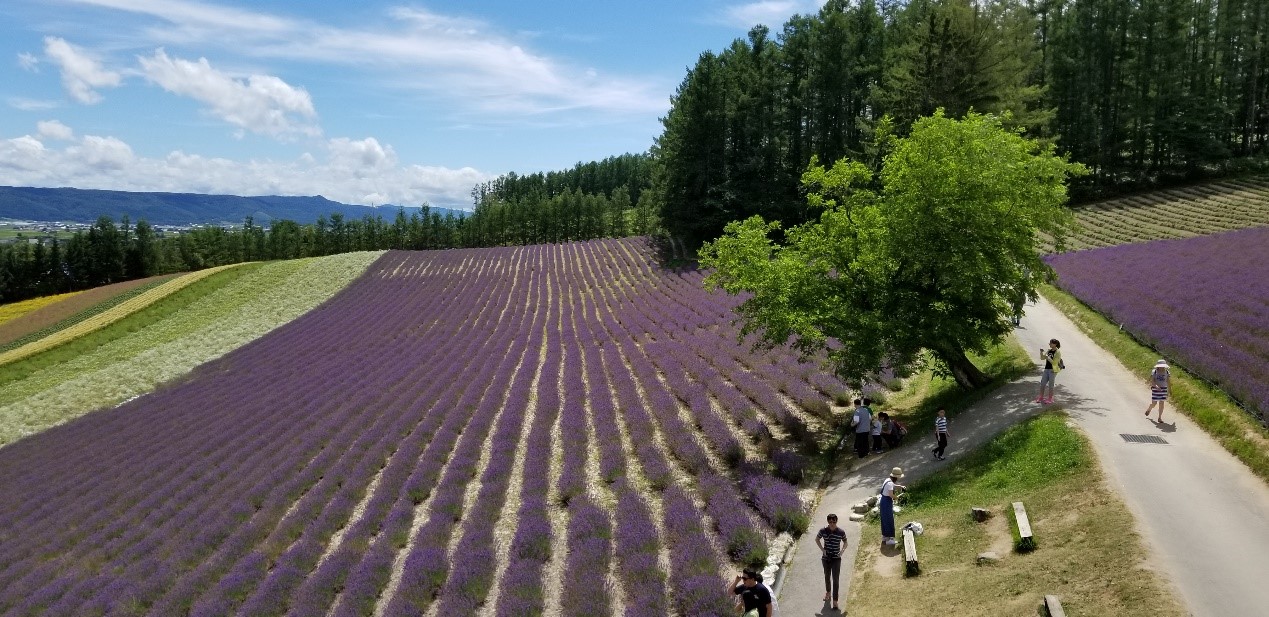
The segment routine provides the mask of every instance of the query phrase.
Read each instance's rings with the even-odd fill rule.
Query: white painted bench
[[[1051,617],[1066,617],[1062,606],[1058,597],[1054,595],[1044,595],[1044,606],[1048,616]]]
[[[906,571],[906,575],[913,576],[919,574],[919,563],[916,546],[915,535],[911,530],[905,529],[902,536],[905,555]]]
[[[1012,502],[1014,516],[1019,534],[1019,539],[1015,547],[1018,552],[1026,552],[1035,550],[1036,546],[1029,520],[1024,506],[1022,502]]]

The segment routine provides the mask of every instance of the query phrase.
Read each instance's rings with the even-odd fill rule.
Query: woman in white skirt
[[[1157,423],[1162,423],[1162,416],[1170,388],[1170,372],[1169,367],[1165,360],[1160,359],[1153,368],[1150,376],[1151,402],[1145,413],[1148,418],[1157,403],[1159,412]]]

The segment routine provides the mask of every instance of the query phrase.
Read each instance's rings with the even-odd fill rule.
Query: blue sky
[[[757,22],[769,25],[774,33],[794,13],[816,11],[820,0],[575,2],[453,1],[399,2],[116,0],[2,0],[0,12],[0,185],[241,194],[322,195],[345,203],[468,206],[471,186],[504,173],[554,170],[613,155],[647,150],[657,135],[675,89],[702,51],[723,49]]]

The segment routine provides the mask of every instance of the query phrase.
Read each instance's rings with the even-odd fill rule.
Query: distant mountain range
[[[375,207],[339,203],[320,196],[243,196],[148,192],[0,186],[0,218],[24,220],[93,223],[104,214],[118,221],[126,215],[134,222],[142,218],[154,225],[240,224],[250,215],[256,224],[265,225],[276,219],[288,219],[303,224],[314,224],[319,217],[338,213],[348,219],[377,214],[391,222],[400,207],[408,214],[418,210],[417,206],[386,205]],[[464,211],[433,207],[443,215],[449,212],[462,216]]]

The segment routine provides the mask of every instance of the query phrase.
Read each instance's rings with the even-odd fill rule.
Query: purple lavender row
[[[738,378],[744,381],[740,388],[756,402],[775,416],[795,438],[802,442],[809,448],[818,448],[818,443],[815,435],[800,418],[788,411],[774,390],[750,375],[746,374]],[[663,297],[661,302],[650,302],[646,297],[634,299],[631,305],[634,309],[623,314],[623,321],[629,320],[639,332],[656,333],[661,329],[656,324],[673,320],[670,315],[660,308],[670,302],[669,298]],[[730,374],[745,373],[734,361],[729,363],[723,357],[718,360],[731,366]],[[708,358],[712,358],[710,350],[713,346],[697,346],[698,353]],[[681,325],[682,332],[679,337],[692,339],[692,329]],[[658,319],[649,318],[644,313],[657,313]]]
[[[204,517],[204,527],[195,540],[202,537],[205,541],[227,536],[227,534],[216,530],[225,528],[244,515],[250,514],[250,510],[229,510],[213,518]],[[70,605],[82,595],[90,593],[92,589],[87,589],[82,585],[76,585],[75,594],[69,595],[66,600],[55,607],[59,610],[75,608]],[[108,546],[108,542],[99,541],[94,538],[88,542],[84,542],[84,546]],[[205,493],[198,497],[204,500],[213,499],[216,494],[212,493]],[[99,537],[113,537],[109,535],[115,533],[108,528],[98,532],[104,535]],[[129,518],[121,514],[118,523],[127,523]],[[23,588],[23,580],[12,587]],[[47,589],[40,595],[48,595]],[[56,579],[53,584],[61,583]]]
[[[606,512],[594,504],[586,495],[575,498],[569,505],[568,542],[568,554],[565,569],[568,574],[565,578],[561,597],[562,613],[567,617],[586,617],[611,614],[611,591],[609,587],[608,574],[612,551],[612,526]]]
[[[656,431],[655,426],[640,397],[633,380],[620,356],[621,351],[606,346],[601,351],[601,357],[606,368],[609,380],[616,390],[619,411],[627,427],[627,431],[631,438],[635,456],[639,463],[642,472],[653,489],[661,491],[671,484],[673,476],[671,469],[652,438]]]
[[[769,477],[757,479],[747,478],[741,483],[749,503],[777,530],[799,533],[805,530],[808,518],[795,486]],[[728,549],[755,559],[758,553],[750,551],[747,547],[753,547],[754,543],[748,530],[753,529],[742,521],[729,520],[725,523],[732,532],[728,537]],[[640,367],[636,359],[642,357],[629,347],[625,347],[625,356],[632,359],[637,374]],[[646,389],[650,377],[645,370],[641,377]],[[792,416],[783,406],[782,402],[777,399],[771,403],[779,405],[779,409]],[[769,495],[760,495],[757,491],[770,491]],[[756,394],[762,391],[755,387],[750,390]],[[746,471],[752,471],[754,466],[745,466]],[[730,500],[723,499],[718,503],[726,503]],[[669,442],[672,449],[676,442]]]
[[[510,349],[504,344],[492,344],[503,356],[495,371],[485,370],[471,381],[476,386],[468,389],[460,401],[460,408],[477,408],[463,429],[441,476],[432,487],[419,487],[431,492],[430,516],[413,539],[413,547],[406,559],[399,591],[387,608],[388,614],[402,614],[396,611],[408,610],[406,600],[415,599],[412,594],[423,596],[425,607],[445,582],[449,563],[447,552],[450,537],[463,514],[465,486],[476,474],[484,442],[503,403],[502,397],[493,395],[490,390],[493,385],[511,383],[515,368],[526,355],[527,340],[517,335]],[[399,545],[398,538],[410,522],[400,519],[402,529],[383,534],[350,573],[336,615],[362,614],[369,611],[387,583]],[[439,556],[440,560],[419,565],[419,555]],[[507,335],[524,332],[525,328],[519,325],[506,330]],[[436,473],[429,473],[420,480],[434,480]],[[516,419],[506,415],[508,422]],[[490,342],[503,338],[495,336]]]
[[[495,533],[504,504],[512,472],[510,454],[514,453],[521,438],[528,407],[540,347],[527,347],[523,365],[518,371],[495,383],[511,383],[491,445],[493,454],[481,478],[481,487],[465,523],[450,566],[450,573],[439,599],[438,613],[442,615],[473,614],[483,604],[490,589],[495,583],[496,550]],[[530,297],[529,305],[536,305]]]
[[[545,565],[551,557],[552,531],[548,510],[547,496],[550,490],[551,432],[559,411],[559,371],[562,355],[558,339],[552,339],[548,346],[539,381],[535,418],[526,446],[521,493],[521,504],[517,516],[518,525],[510,548],[508,566],[501,582],[496,614],[500,617],[524,617],[541,615],[545,609],[545,593],[542,576]],[[558,321],[553,314],[547,328],[553,331],[558,327]]]
[[[706,387],[701,383],[688,381],[687,373],[677,358],[677,345],[659,342],[646,345],[645,348],[655,364],[665,377],[667,384],[678,396],[689,409],[696,423],[696,428],[702,432],[709,443],[723,460],[730,466],[734,467],[743,459],[744,451],[727,423],[712,407]]]
[[[627,593],[625,617],[660,617],[669,614],[667,590],[667,577],[659,562],[662,545],[656,526],[643,498],[623,478],[616,481],[611,487],[617,499],[617,510],[621,516],[615,528],[615,546],[618,565],[617,572]]]
[[[413,501],[401,499],[412,470],[456,401],[469,382],[434,380],[412,405],[410,416],[418,415],[418,410],[428,406],[426,417],[413,427],[384,470],[376,494],[367,504],[365,512],[344,536],[344,542],[338,554],[331,557],[334,563],[347,563],[353,556],[351,547],[368,545],[374,534],[383,531],[394,544],[404,545],[404,538],[412,513]],[[267,579],[245,604],[242,613],[252,615],[276,615],[285,613],[290,604],[289,597],[300,586],[316,564],[337,524],[327,512],[321,512],[314,517],[315,524],[305,529],[297,542],[280,558]],[[452,359],[464,374],[475,358],[474,348],[469,348],[468,353],[457,354]],[[305,598],[312,599],[322,594],[307,594]],[[481,342],[473,339],[473,347]],[[315,608],[328,605],[328,601]]]
[[[418,419],[406,420],[397,415],[397,424],[385,423],[384,427],[373,427],[362,437],[361,442],[368,444],[377,440],[374,446],[366,445],[364,449],[372,449],[373,453],[368,460],[360,465],[348,479],[355,488],[352,493],[345,487],[338,502],[346,511],[340,514],[346,520],[352,506],[360,497],[360,492],[370,479],[387,461],[385,451],[395,448],[388,444],[397,442],[408,424],[417,423]],[[241,566],[248,569],[244,572],[230,571],[212,591],[204,594],[200,603],[194,606],[194,614],[204,614],[209,615],[222,614],[236,606],[236,601],[254,588],[253,581],[260,578],[251,576],[250,560],[244,560]],[[231,553],[222,560],[231,562],[235,555]],[[382,391],[377,387],[372,387],[369,391]],[[354,453],[360,449],[354,447]],[[348,545],[355,546],[355,542]]]
[[[1185,369],[1211,381],[1247,406],[1251,412],[1269,416],[1269,369],[1264,352],[1269,342],[1269,226],[1197,237],[1132,244],[1055,255],[1045,258],[1059,275],[1059,285]]]
[[[591,415],[599,453],[599,468],[601,479],[610,484],[627,474],[627,457],[624,451],[618,424],[619,420],[612,396],[612,389],[603,368],[602,356],[597,352],[602,341],[595,338],[594,332],[598,325],[586,320],[586,326],[578,334],[580,347],[585,353],[585,368],[587,387],[586,397],[591,406]],[[595,307],[587,295],[582,300],[584,314],[591,315]]]
[[[398,457],[410,474],[395,491],[390,485],[381,487],[372,506],[380,507],[392,499],[390,510],[377,529],[369,530],[371,519],[363,517],[362,523],[349,530],[344,543],[310,576],[305,579],[289,604],[291,613],[308,615],[325,614],[337,591],[343,587],[350,571],[364,556],[365,547],[374,539],[374,535],[398,549],[404,546],[413,517],[414,507],[425,499],[434,485],[457,437],[471,416],[468,405],[474,404],[466,394],[473,381],[438,379],[438,383],[454,384],[441,398],[428,401],[432,408],[446,415],[420,457],[421,465],[409,457]],[[479,357],[478,351],[500,335],[505,336],[505,331],[493,330],[488,338],[471,338],[472,344],[461,354],[469,363]],[[461,361],[455,360],[446,370],[465,365]],[[482,370],[491,370],[494,364],[487,364]],[[381,553],[386,547],[379,545]]]
[[[412,539],[413,545],[404,562],[404,569],[398,593],[390,601],[385,611],[389,615],[407,615],[426,610],[447,579],[449,538],[463,514],[465,485],[476,475],[481,449],[502,401],[494,397],[485,397],[467,428],[462,433],[442,476],[432,492],[429,517]],[[503,383],[509,381],[515,364],[509,355],[497,372]]]
[[[559,477],[556,484],[557,494],[561,504],[567,506],[572,499],[586,492],[586,465],[588,457],[588,429],[585,385],[583,381],[583,366],[571,316],[565,314],[559,334],[564,346],[563,388],[564,396],[560,419],[560,428],[562,463]]]
[[[698,511],[684,491],[675,485],[663,491],[667,542],[671,549],[671,582],[675,607],[680,615],[723,615],[732,612],[731,599],[724,595],[719,583],[722,561],[712,547]]]
[[[112,514],[113,514],[113,513],[112,512]],[[11,588],[11,587],[10,586],[10,588]]]

